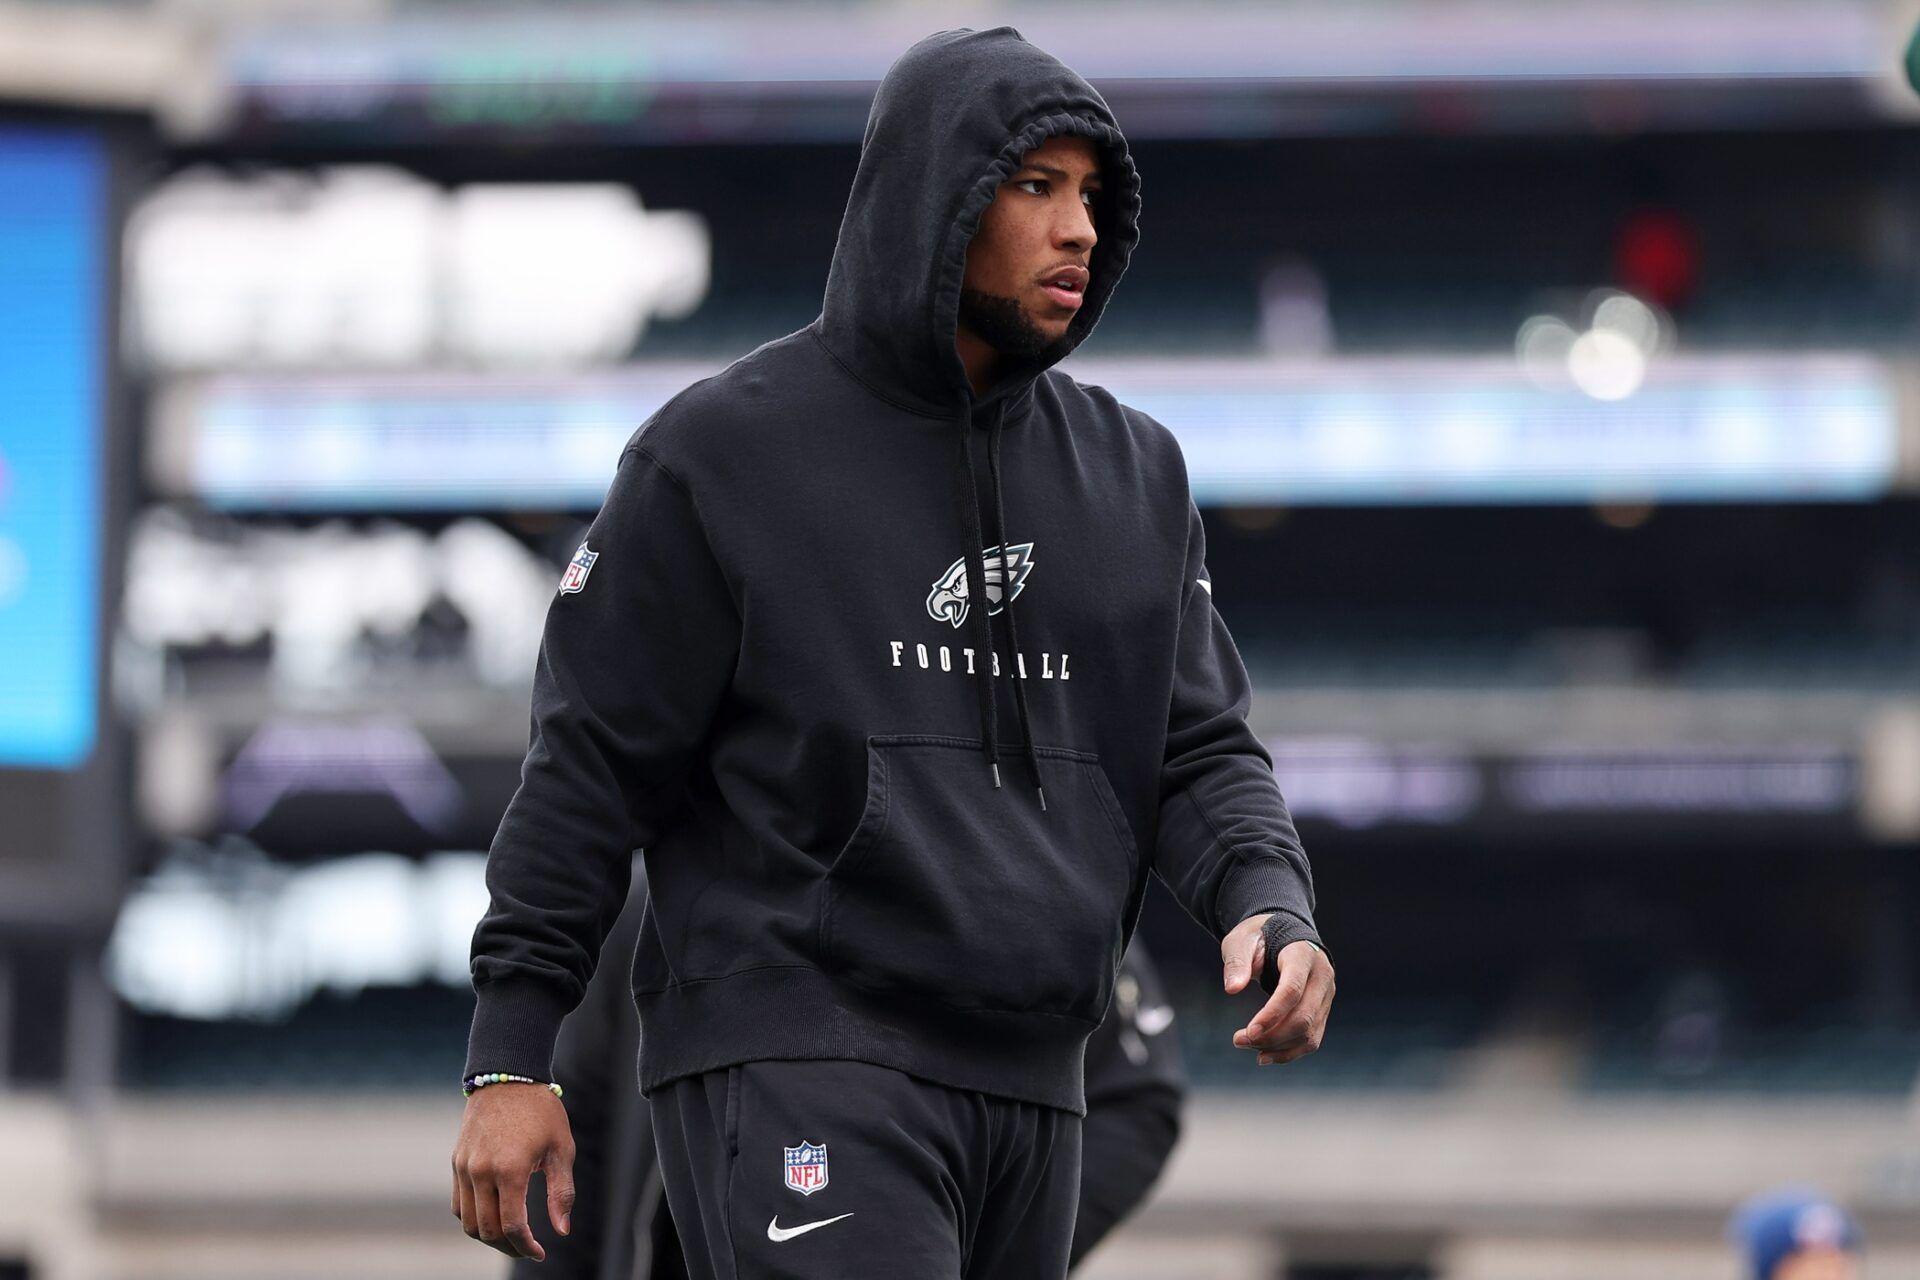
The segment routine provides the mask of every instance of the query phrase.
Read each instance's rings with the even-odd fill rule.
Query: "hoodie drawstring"
[[[992,685],[995,648],[990,614],[991,602],[985,587],[984,536],[971,441],[971,410],[961,415],[960,443],[965,465],[958,474],[965,489],[960,508],[966,536],[965,558],[968,587],[968,604],[976,650],[974,680],[982,732],[982,745],[996,789],[1001,785],[998,763],[997,707]],[[1005,420],[1005,401],[996,406],[995,419],[989,435],[989,467],[993,493],[994,540],[1000,557],[1002,601],[1015,668],[1010,674],[1025,749],[1042,811],[1046,805],[1024,683],[1017,676],[1020,649],[1013,607],[1013,583],[1009,581],[999,451],[1000,434]]]
[[[971,444],[971,410],[962,410],[958,438],[965,465],[956,472],[963,492],[959,495],[965,540],[964,553],[968,590],[967,612],[971,620],[976,657],[974,678],[982,735],[982,744],[996,789],[1000,786],[997,740],[997,710],[990,680],[994,649],[984,587],[985,577],[982,549],[983,538]]]
[[[1037,752],[1034,742],[1024,680],[1019,678],[1020,646],[1014,610],[1014,584],[1008,580],[1006,568],[1006,540],[999,449],[1005,414],[1005,400],[999,406],[989,438],[989,457],[994,505],[994,539],[1001,552],[1003,606],[1014,665],[1011,676],[1020,726],[1041,809],[1045,811],[1046,805]]]

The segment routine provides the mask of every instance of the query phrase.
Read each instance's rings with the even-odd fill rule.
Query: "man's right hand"
[[[544,1252],[529,1227],[527,1197],[530,1177],[536,1169],[546,1174],[548,1216],[561,1235],[570,1233],[569,1217],[575,1196],[572,1177],[575,1148],[565,1107],[546,1085],[502,1081],[477,1088],[468,1098],[452,1161],[454,1180],[452,1210],[467,1234],[512,1257],[544,1260]]]

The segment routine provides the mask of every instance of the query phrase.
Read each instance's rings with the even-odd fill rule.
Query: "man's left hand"
[[[1261,1066],[1292,1061],[1320,1048],[1335,988],[1333,967],[1323,951],[1302,939],[1282,947],[1278,959],[1278,980],[1272,995],[1247,1026],[1234,1034],[1233,1045],[1258,1051],[1258,1062]],[[1269,916],[1261,913],[1242,922],[1222,940],[1225,991],[1234,995],[1246,989],[1261,971],[1265,961],[1262,927]]]

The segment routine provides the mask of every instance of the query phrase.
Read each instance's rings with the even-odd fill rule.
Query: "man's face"
[[[1056,136],[1026,152],[1019,168],[999,188],[968,247],[958,325],[1003,355],[1036,356],[1063,339],[1084,297],[1095,237],[1093,205],[1101,188],[1098,153],[1092,139]]]

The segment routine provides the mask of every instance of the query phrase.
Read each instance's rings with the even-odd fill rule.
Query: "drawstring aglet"
[[[997,762],[990,762],[993,784],[996,789],[1000,788],[1001,784],[998,766]]]
[[[1047,807],[1044,794],[1044,788],[1036,784],[1036,790],[1039,800],[1039,804],[1042,811],[1045,811]]]

